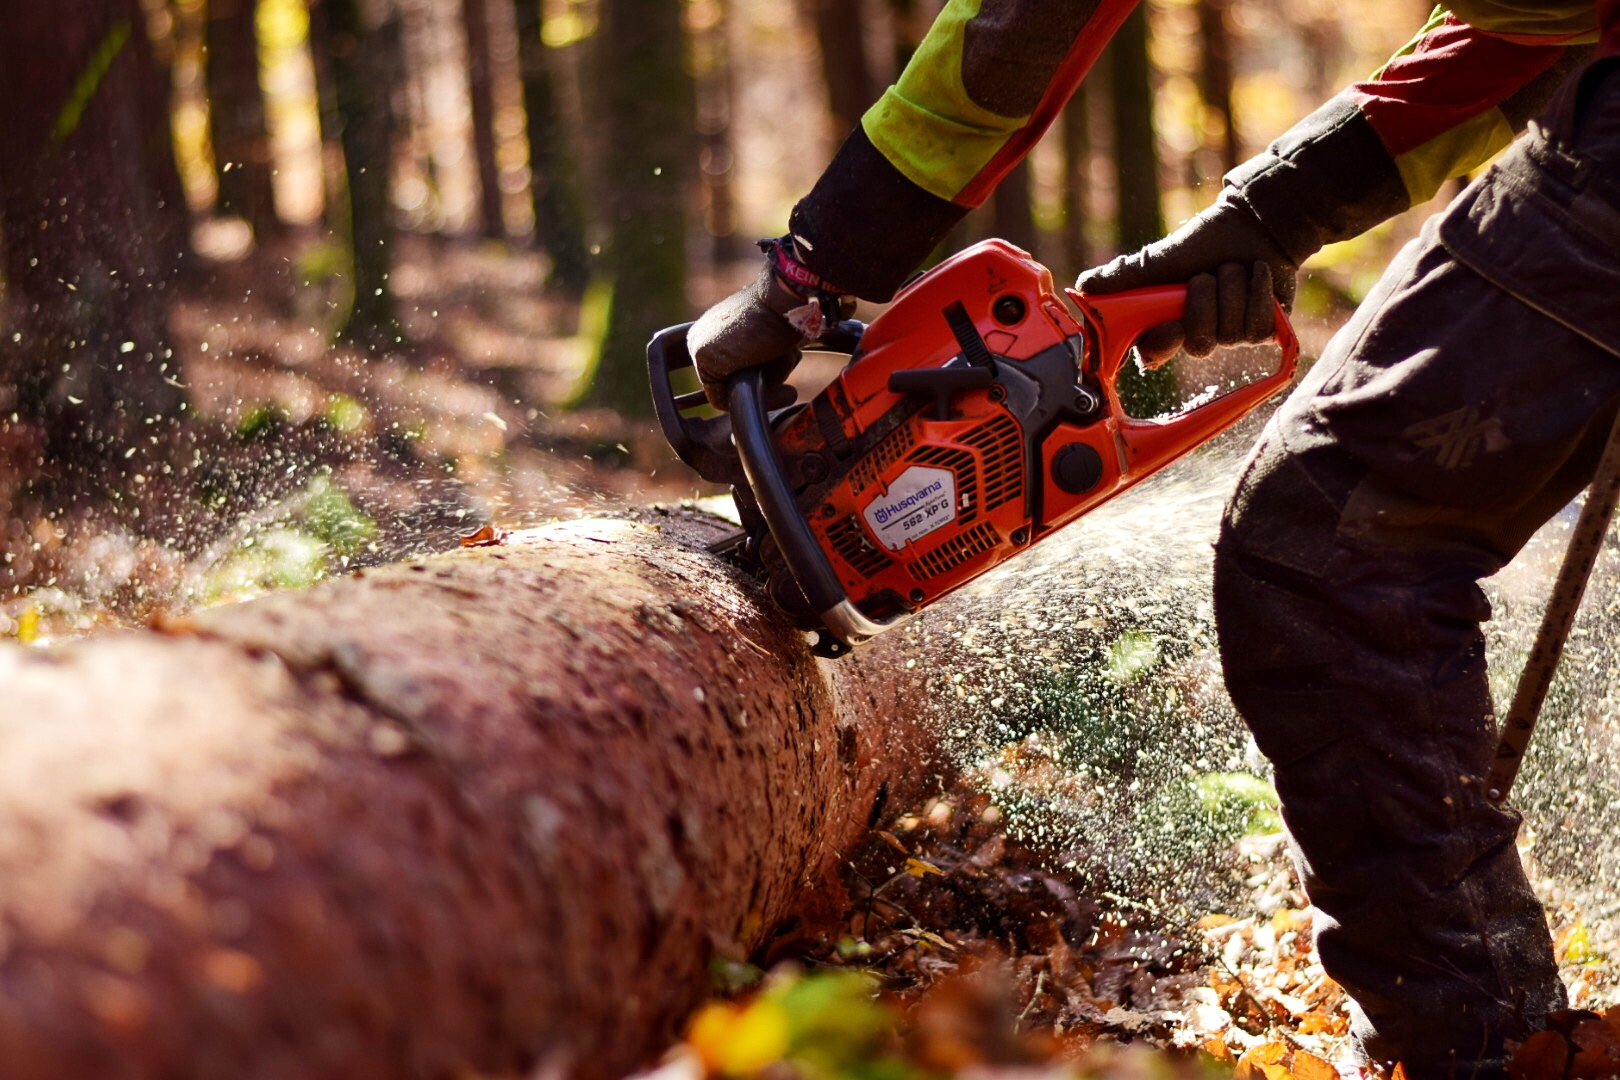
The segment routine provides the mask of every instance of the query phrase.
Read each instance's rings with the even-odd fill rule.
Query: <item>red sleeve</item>
[[[1549,69],[1565,55],[1561,43],[1529,44],[1486,33],[1449,15],[1371,79],[1351,86],[1346,93],[1379,133],[1390,153],[1399,158],[1503,103]],[[1620,0],[1601,1],[1620,11]]]

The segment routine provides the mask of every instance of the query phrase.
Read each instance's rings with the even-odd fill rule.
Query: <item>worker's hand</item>
[[[1153,327],[1136,345],[1149,367],[1166,361],[1181,347],[1191,356],[1205,356],[1217,346],[1264,341],[1274,336],[1274,299],[1290,309],[1295,295],[1297,265],[1286,255],[1250,209],[1226,192],[1216,203],[1164,239],[1080,276],[1076,286],[1085,294],[1104,294],[1155,285],[1186,283],[1188,291],[1182,320]]]
[[[784,240],[760,242],[767,255],[766,265],[751,284],[706,311],[688,332],[687,344],[710,404],[722,410],[727,407],[727,385],[733,373],[751,367],[766,367],[767,403],[777,397],[769,388],[783,383],[800,358],[800,347],[819,336],[824,325],[842,318],[841,306],[852,306],[854,301],[827,288],[820,278],[796,261]]]

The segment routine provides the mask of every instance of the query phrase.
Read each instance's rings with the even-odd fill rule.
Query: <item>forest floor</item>
[[[305,246],[244,257],[221,239],[202,283],[187,288],[174,311],[175,336],[197,438],[169,476],[140,477],[118,506],[17,513],[27,493],[0,483],[0,508],[11,511],[0,595],[0,635],[34,643],[125,626],[455,544],[487,523],[504,528],[708,494],[672,456],[653,422],[566,408],[586,374],[588,352],[576,303],[545,294],[541,260],[500,246],[403,236],[394,280],[409,345],[384,356],[330,347],[331,294],[322,250]],[[1356,1075],[1348,1054],[1346,1000],[1314,956],[1306,910],[1276,832],[1249,835],[1229,855],[1248,885],[1242,906],[1179,925],[1122,896],[1095,893],[1061,866],[1075,861],[1010,836],[991,800],[967,787],[892,822],[849,866],[844,893],[755,957],[716,968],[717,996],[661,1071],[671,1080],[705,1075],[905,1078],[977,1071],[1082,1069],[1112,1076],[1201,1075],[1212,1060],[1235,1064],[1238,1074],[1275,1080]],[[1607,955],[1568,933],[1558,943],[1579,1005],[1615,1000],[1620,981]],[[0,439],[0,460],[24,465],[32,445],[25,430]],[[1559,1042],[1528,1077],[1558,1077],[1574,1056]],[[1620,1033],[1587,1026],[1567,1046],[1620,1046]],[[1307,354],[1317,352],[1332,326],[1313,322],[1300,326]],[[1146,1064],[1128,1047],[1206,1052]],[[696,282],[696,300],[716,299],[735,281]]]

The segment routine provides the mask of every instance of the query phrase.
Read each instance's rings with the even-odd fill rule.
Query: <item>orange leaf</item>
[[[1556,1031],[1542,1031],[1532,1035],[1515,1050],[1508,1064],[1510,1080],[1562,1080],[1570,1058],[1570,1047],[1564,1036]]]
[[[1294,1053],[1290,1066],[1294,1080],[1338,1080],[1338,1073],[1332,1064],[1324,1059],[1302,1050]]]
[[[466,548],[501,545],[505,538],[505,533],[497,530],[491,524],[486,524],[473,533],[460,537],[460,546]]]
[[[1290,1080],[1290,1073],[1284,1062],[1288,1054],[1288,1048],[1281,1041],[1273,1040],[1258,1045],[1245,1052],[1238,1062],[1234,1072],[1234,1080]]]
[[[1592,1015],[1579,1019],[1569,1037],[1578,1049],[1570,1063],[1569,1076],[1577,1078],[1608,1078],[1620,1075],[1620,1027],[1607,1016]]]

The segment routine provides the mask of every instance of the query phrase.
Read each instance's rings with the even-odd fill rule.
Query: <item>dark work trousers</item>
[[[1502,1076],[1504,1041],[1522,1039],[1564,1002],[1543,912],[1529,887],[1515,847],[1520,815],[1491,805],[1481,788],[1497,742],[1480,625],[1490,613],[1478,580],[1498,570],[1589,481],[1620,402],[1620,74],[1596,67],[1405,250],[1265,429],[1227,510],[1216,555],[1216,605],[1224,667],[1233,699],[1271,762],[1302,879],[1313,904],[1322,962],[1358,1003],[1355,1031],[1373,1061],[1402,1060],[1413,1078]]]

